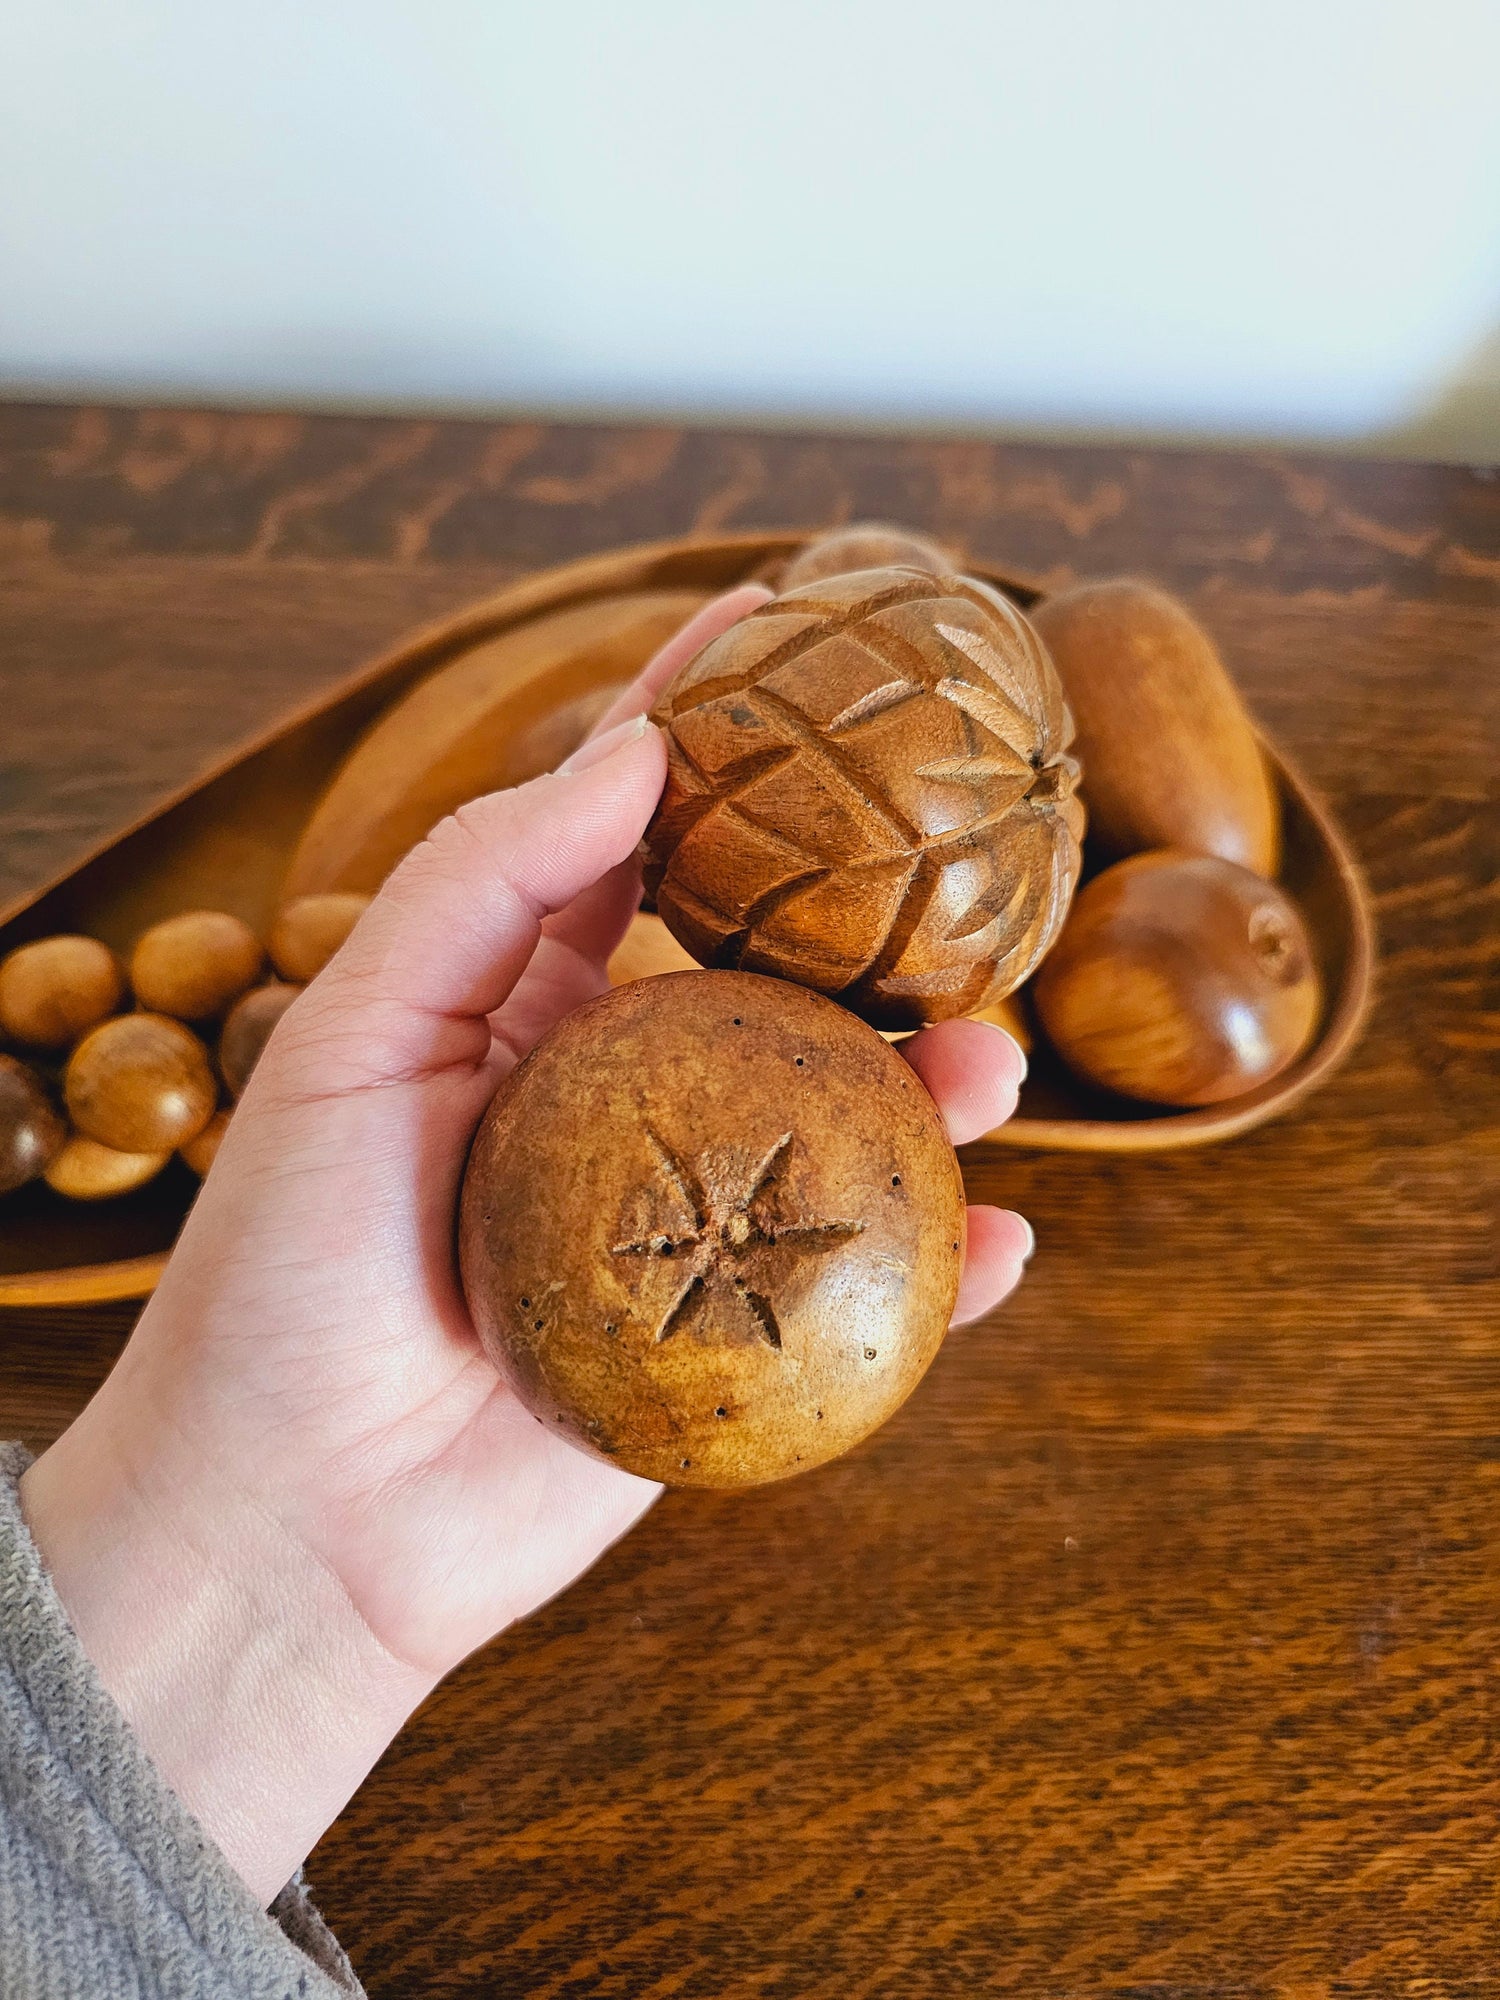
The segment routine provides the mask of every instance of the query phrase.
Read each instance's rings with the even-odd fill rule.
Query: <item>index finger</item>
[[[766,585],[755,583],[742,585],[708,602],[656,653],[633,682],[616,699],[590,730],[590,739],[634,715],[648,711],[679,669],[709,642],[775,595]]]

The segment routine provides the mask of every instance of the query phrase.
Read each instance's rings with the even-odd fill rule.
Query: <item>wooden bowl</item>
[[[0,912],[0,951],[55,931],[82,931],[123,952],[146,925],[187,908],[210,907],[238,913],[264,937],[305,824],[331,782],[375,718],[427,673],[503,632],[572,605],[616,594],[679,589],[718,591],[781,564],[806,537],[800,533],[690,537],[627,547],[542,572],[415,635],[275,726],[57,880]],[[1275,747],[1267,744],[1286,812],[1284,882],[1306,913],[1326,985],[1325,1015],[1309,1052],[1271,1084],[1243,1099],[1212,1109],[1168,1112],[1106,1099],[1069,1078],[1038,1042],[1017,1116],[992,1136],[1003,1143],[1080,1151],[1146,1152],[1207,1143],[1252,1128],[1291,1106],[1324,1080],[1356,1040],[1372,991],[1374,946],[1367,894],[1347,845],[1326,808]],[[70,1204],[36,1184],[0,1202],[0,1305],[74,1304],[145,1296],[155,1284],[198,1184],[190,1170],[177,1161],[135,1194],[94,1207]],[[1040,595],[1025,579],[972,565],[1026,608]],[[535,723],[535,681],[522,672],[515,688],[515,714],[528,729]],[[549,688],[559,702],[577,702],[596,686],[585,677]],[[340,885],[298,878],[299,893]]]

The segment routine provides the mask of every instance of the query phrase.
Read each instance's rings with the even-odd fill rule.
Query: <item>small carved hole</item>
[[[872,1361],[877,1358],[877,1350],[868,1347],[863,1350],[864,1358],[868,1361]]]
[[[616,1322],[605,1322],[605,1330],[607,1334],[614,1334],[616,1331]]]
[[[901,1184],[901,1178],[899,1174],[893,1174],[891,1178],[891,1187],[899,1187]]]
[[[716,1417],[722,1419],[727,1417],[728,1412],[726,1406],[718,1406],[715,1411]]]
[[[541,1319],[536,1319],[534,1322],[534,1330],[542,1330],[545,1322]]]
[[[680,1463],[682,1469],[688,1469],[691,1464],[691,1460],[688,1458],[684,1458]]]
[[[799,1067],[805,1066],[805,1060],[802,1056],[798,1056],[795,1060],[795,1065]]]
[[[520,1301],[521,1309],[529,1309],[531,1305],[531,1300],[529,1296],[523,1296]]]
[[[738,1026],[742,1025],[742,1017],[733,1017],[733,1025]]]
[[[815,1413],[816,1420],[822,1421],[824,1414],[820,1408]]]

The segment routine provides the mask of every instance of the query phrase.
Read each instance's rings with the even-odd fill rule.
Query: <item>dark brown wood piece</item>
[[[315,1889],[376,1999],[471,1995],[949,2000],[954,1993],[1351,1996],[1492,1991],[1500,1919],[1500,1816],[1489,1734],[1500,1623],[1500,1303],[1496,1219],[1500,482],[1468,469],[1299,457],[592,427],[29,407],[0,412],[0,659],[7,727],[0,791],[0,903],[47,877],[405,630],[540,564],[654,535],[879,517],[921,525],[964,554],[1060,587],[1085,575],[1149,573],[1185,595],[1215,635],[1256,717],[1331,799],[1370,876],[1382,929],[1382,994],[1349,1066],[1293,1115],[1223,1147],[1138,1158],[969,1150],[969,1192],[1028,1212],[1040,1245],[1020,1293],[988,1324],[951,1337],[915,1396],[874,1440],[810,1476],[740,1497],[674,1493],[576,1589],[466,1664],[404,1732],[310,1864]],[[0,1321],[0,1429],[42,1444],[102,1377],[138,1307],[6,1313]]]

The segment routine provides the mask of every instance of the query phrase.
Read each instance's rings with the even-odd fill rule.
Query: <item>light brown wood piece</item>
[[[138,938],[130,958],[130,983],[142,1008],[186,1021],[207,1021],[217,1018],[255,981],[265,959],[261,941],[242,919],[223,910],[188,910],[153,925]]]
[[[170,1152],[130,1152],[111,1147],[76,1131],[69,1136],[46,1170],[45,1181],[53,1192],[71,1201],[90,1203],[116,1199],[146,1185],[160,1173],[171,1158]]]
[[[66,1126],[56,1109],[41,1077],[28,1065],[8,1055],[0,1054],[0,1196],[10,1193],[40,1176],[59,1152],[66,1137]]]
[[[902,566],[947,575],[957,568],[952,552],[927,536],[882,522],[858,522],[811,538],[784,568],[778,587],[783,592],[836,575],[868,569]]]
[[[316,976],[345,940],[370,902],[370,895],[354,892],[330,892],[300,897],[285,905],[278,913],[268,939],[268,950],[276,971],[283,980],[303,985]]]
[[[464,1287],[481,1340],[535,1416],[586,1449],[643,1476],[677,1485],[737,1487],[783,1478],[839,1455],[884,1422],[911,1392],[938,1350],[953,1310],[964,1247],[962,1179],[935,1106],[907,1063],[850,1013],[795,985],[741,974],[691,971],[620,986],[564,1019],[500,1088],[475,1141],[464,1185],[458,1236]]]
[[[1237,1098],[1281,1073],[1303,1052],[1317,1024],[1321,1000],[1319,975],[1300,913],[1280,889],[1250,871],[1216,858],[1162,850],[1130,857],[1096,876],[1080,891],[1058,943],[1032,984],[1034,1006],[1051,1043],[1071,1068],[1096,1085],[1148,1102],[1193,1106]]]
[[[594,598],[532,620],[466,651],[422,680],[371,727],[338,770],[299,841],[285,877],[285,899],[328,890],[374,891],[400,859],[448,813],[469,800],[550,771],[578,744],[609,700],[701,606],[703,592],[674,590]]]
[[[836,997],[879,1028],[912,1027],[980,1009],[1025,980],[1057,934],[1078,874],[1083,819],[1058,677],[1024,615],[994,588],[974,580],[895,569],[859,572],[800,587],[759,607],[687,662],[654,710],[668,737],[669,769],[662,800],[646,834],[646,884],[667,927],[701,964],[774,974]]]
[[[204,1044],[179,1020],[152,1012],[117,1016],[90,1031],[73,1051],[64,1073],[63,1089],[69,1116],[79,1132],[123,1153],[171,1152],[201,1131],[217,1107],[217,1087]]]
[[[238,1100],[275,1027],[302,989],[299,984],[271,981],[251,990],[236,1003],[226,1018],[218,1044],[217,1056],[220,1072],[232,1096]]]
[[[612,985],[622,985],[636,979],[672,972],[696,969],[696,962],[669,932],[659,916],[646,910],[637,913],[608,963],[608,975]]]
[[[206,1176],[216,1157],[230,1121],[231,1107],[223,1107],[218,1110],[201,1131],[178,1149],[181,1159],[200,1178]]]
[[[1250,716],[1210,636],[1182,602],[1152,585],[1128,578],[1085,583],[1039,602],[1032,617],[1056,664],[1076,725],[1091,848],[1109,859],[1166,846],[1219,856],[1274,879],[1279,869],[1281,846],[1276,793]]]
[[[64,934],[38,939],[18,947],[0,960],[0,1034],[27,1046],[50,1051],[66,1049],[81,1035],[118,1009],[124,994],[124,980],[118,961],[106,945],[91,937]]]

